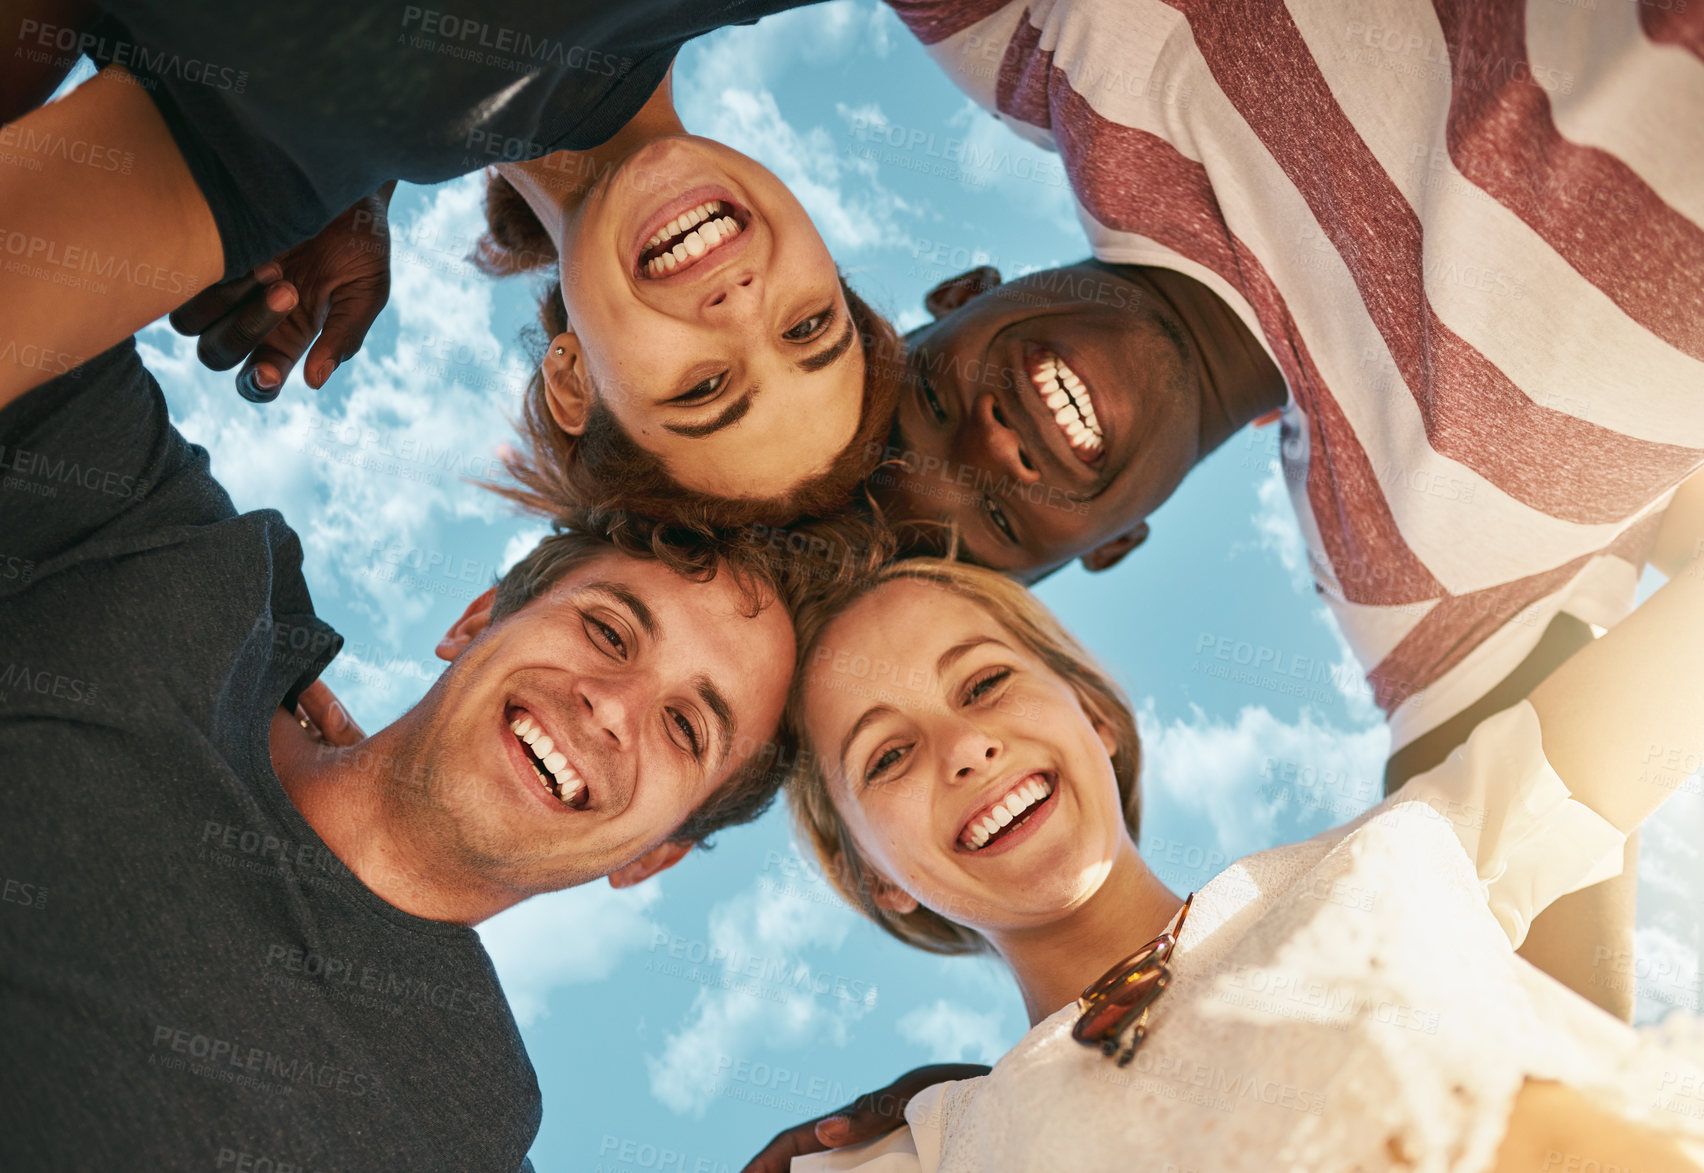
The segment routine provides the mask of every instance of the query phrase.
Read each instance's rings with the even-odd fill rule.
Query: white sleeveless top
[[[1623,837],[1570,794],[1543,756],[1535,712],[1525,702],[1486,721],[1452,757],[1341,829],[1246,857],[1198,891],[1172,959],[1173,985],[1155,1004],[1148,1041],[1125,1069],[1071,1039],[1074,1004],[1038,1024],[983,1078],[936,1086],[911,1102],[907,1127],[873,1144],[793,1160],[794,1173],[957,1173],[962,1170],[1159,1170],[1270,1173],[1346,1168],[1411,1173],[1476,1173],[1491,1166],[1516,1095],[1526,1077],[1566,1082],[1618,1116],[1676,1137],[1693,1159],[1704,1159],[1704,1021],[1675,1013],[1658,1029],[1636,1031],[1565,988],[1514,954],[1534,914],[1560,896],[1620,872]]]

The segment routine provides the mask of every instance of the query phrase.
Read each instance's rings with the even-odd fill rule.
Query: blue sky
[[[938,959],[901,948],[843,908],[795,850],[779,809],[649,884],[619,894],[600,884],[531,901],[483,926],[540,1077],[546,1118],[532,1155],[539,1170],[736,1170],[771,1134],[925,1062],[956,1058],[991,1061],[1024,1032],[1015,988],[993,961]],[[422,694],[439,669],[431,648],[464,606],[542,532],[463,478],[491,472],[528,372],[521,331],[533,321],[533,284],[484,279],[463,261],[481,226],[479,177],[397,192],[393,296],[363,352],[318,393],[294,379],[276,403],[258,408],[239,399],[229,378],[199,368],[191,344],[156,325],[141,338],[182,430],[212,450],[214,468],[241,508],[279,507],[303,536],[315,605],[350,641],[327,677],[368,729],[394,718]],[[1276,435],[1250,429],[1227,443],[1153,520],[1154,538],[1124,565],[1102,576],[1066,571],[1043,585],[1041,595],[1113,669],[1137,702],[1144,741],[1145,855],[1176,890],[1196,888],[1232,858],[1320,831],[1376,800],[1387,738],[1331,623],[1301,572],[1300,539],[1275,467]],[[676,66],[677,102],[689,129],[723,139],[767,164],[797,191],[857,289],[905,328],[922,320],[921,295],[936,282],[976,263],[994,263],[1008,275],[1078,260],[1088,254],[1057,161],[999,128],[948,83],[890,12],[868,0],[837,0],[689,45]],[[1700,937],[1687,909],[1704,906],[1697,845],[1704,842],[1704,800],[1682,792],[1646,827],[1638,944],[1642,1019],[1696,1001]],[[1319,665],[1301,684],[1267,674],[1236,680],[1225,669],[1262,650]]]

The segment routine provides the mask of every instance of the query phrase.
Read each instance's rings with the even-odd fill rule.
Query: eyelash
[[[1012,669],[1005,667],[995,667],[986,670],[967,684],[963,692],[963,703],[967,705],[975,703],[983,699],[989,691],[1003,683],[1012,676]]]
[[[624,661],[627,655],[627,644],[618,630],[588,612],[582,611],[581,615],[587,630],[588,638],[606,654]],[[688,744],[686,751],[696,760],[702,760],[703,747],[697,731],[687,717],[678,710],[668,708],[665,712],[665,722],[670,722],[686,737]],[[599,644],[599,636],[612,647],[606,648]],[[672,732],[667,732],[672,743],[679,745]]]
[[[937,423],[946,423],[947,415],[926,375],[920,371],[918,377],[927,407],[933,415]]]
[[[803,319],[781,335],[784,340],[795,344],[809,342],[825,333],[834,322],[837,316],[835,307],[831,305]],[[820,319],[820,323],[816,328],[796,337],[792,335],[801,326]]]
[[[961,704],[968,706],[980,702],[992,691],[1008,680],[1012,674],[1012,668],[1002,666],[987,669],[969,682],[961,692]],[[864,780],[867,785],[874,782],[910,753],[914,745],[891,746],[881,751],[867,766]]]
[[[728,373],[724,371],[702,381],[684,393],[668,401],[669,405],[682,406],[691,406],[700,403],[714,395],[721,389]]]
[[[1017,540],[1008,519],[993,498],[984,496],[984,506],[995,526],[1008,542],[1017,545]]]
[[[832,305],[798,322],[782,335],[783,339],[794,344],[808,343],[823,335],[833,325],[837,315]],[[702,381],[685,392],[667,401],[670,406],[695,406],[713,397],[724,386],[728,372],[724,371]],[[814,322],[818,324],[812,329],[795,338],[794,333],[800,327]]]
[[[702,749],[697,732],[687,718],[677,710],[669,709],[665,711],[665,718],[673,721],[675,725],[686,737],[690,744],[689,754],[697,761],[702,758]],[[675,741],[671,733],[670,740]]]
[[[627,653],[627,645],[620,632],[612,626],[600,620],[589,612],[581,611],[583,622],[587,629],[588,638],[606,654],[625,660]],[[614,646],[612,650],[599,645],[597,636],[591,634],[594,628],[606,640]]]

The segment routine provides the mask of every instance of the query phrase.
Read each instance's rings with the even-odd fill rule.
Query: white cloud
[[[530,552],[551,532],[549,525],[539,524],[518,529],[509,539],[499,561],[497,573],[501,574],[505,573]]]
[[[1258,548],[1274,555],[1289,575],[1293,586],[1299,591],[1312,593],[1313,579],[1309,569],[1306,544],[1301,532],[1279,462],[1275,460],[1270,463],[1269,475],[1256,487],[1257,506],[1250,520],[1258,536]]]
[[[1082,232],[1073,191],[1061,157],[1051,149],[1028,141],[968,97],[960,108],[946,120],[948,128],[963,130],[964,142],[961,170],[968,183],[978,187],[992,186],[1030,217],[1046,220],[1073,238]],[[1000,266],[1008,277],[1021,274],[1030,267],[1008,262]],[[1081,255],[1090,252],[1085,241]]]
[[[887,19],[878,7],[840,0],[767,18],[755,26],[725,29],[703,40],[690,64],[677,71],[676,105],[692,131],[727,144],[770,168],[800,201],[839,260],[842,252],[873,247],[902,248],[910,244],[908,224],[917,211],[878,180],[876,163],[848,149],[858,141],[843,128],[798,127],[781,113],[772,91],[774,84],[796,69],[817,75],[871,48],[865,37],[871,28],[883,29],[877,48],[885,53]],[[840,107],[842,120],[850,120],[854,112]]]
[[[666,1038],[661,1055],[647,1056],[651,1092],[674,1112],[702,1116],[721,1088],[719,1076],[759,1051],[847,1044],[850,1027],[874,1006],[876,988],[857,975],[838,972],[834,961],[823,963],[823,955],[836,952],[855,921],[854,913],[837,903],[823,903],[804,885],[761,883],[715,908],[709,916],[708,943],[702,951],[705,986],[695,998],[684,1025]]]
[[[652,941],[657,927],[647,912],[662,899],[660,881],[653,881],[619,891],[601,881],[529,899],[482,924],[477,931],[492,959],[516,1020],[524,1027],[547,1015],[550,994],[561,987],[605,980],[630,953]]]
[[[374,655],[372,648],[346,643],[324,674],[324,679],[348,710],[369,733],[375,731],[374,715],[400,712],[420,698],[437,678],[444,666],[441,662],[388,655]]]
[[[259,408],[235,394],[230,375],[205,371],[195,357],[193,342],[156,325],[143,336],[144,358],[171,393],[174,417],[184,434],[211,449],[214,472],[242,509],[277,506],[300,536],[316,590],[338,592],[392,644],[427,613],[439,594],[466,594],[451,570],[465,550],[447,526],[466,518],[504,526],[515,524],[512,506],[466,482],[499,474],[497,452],[512,436],[527,365],[499,342],[492,325],[492,283],[463,260],[483,225],[483,178],[474,174],[433,190],[420,210],[393,223],[392,294],[384,316],[397,327],[389,346],[368,345],[316,393],[294,375],[277,401]],[[490,580],[491,567],[475,567],[476,590]]]
[[[1296,724],[1283,722],[1262,706],[1244,706],[1233,725],[1211,717],[1195,706],[1190,720],[1161,721],[1149,699],[1139,715],[1143,751],[1143,784],[1149,794],[1159,790],[1174,807],[1204,816],[1214,830],[1225,859],[1235,859],[1285,840],[1276,828],[1279,814],[1298,809],[1324,816],[1327,824],[1339,823],[1381,798],[1383,766],[1388,753],[1388,729],[1382,725],[1346,731],[1318,721],[1305,708]]]
[[[799,130],[782,114],[770,89],[760,88],[724,88],[705,108],[705,133],[769,166],[801,203],[832,250],[841,251],[875,247],[908,248],[911,233],[900,221],[913,212],[907,202],[879,182],[876,161],[853,154],[821,125]]]
[[[927,1006],[919,1006],[903,1017],[896,1026],[900,1036],[928,1052],[930,1062],[963,1062],[970,1061],[992,1064],[1013,1045],[1003,1028],[1003,1018],[999,1013],[976,1011],[959,1003],[941,999]]]
[[[1700,962],[1704,960],[1704,929],[1699,924],[1698,910],[1704,907],[1704,830],[1704,773],[1687,780],[1642,826],[1638,866],[1637,927],[1635,938],[1635,974],[1639,977],[1636,1021],[1653,1022],[1677,1007],[1697,1012],[1704,1011],[1704,992],[1700,983]]]
[[[847,64],[850,57],[874,50],[879,57],[887,55],[890,28],[898,24],[880,3],[861,4],[851,0],[835,0],[768,16],[755,25],[726,27],[690,45],[676,71],[676,108],[690,114],[694,103],[729,88],[770,87],[796,68],[819,74],[829,67]]]

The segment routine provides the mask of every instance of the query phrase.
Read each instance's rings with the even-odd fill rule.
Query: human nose
[[[762,307],[763,283],[755,270],[741,269],[729,273],[708,291],[701,309],[707,319],[717,322],[736,322],[754,317]]]
[[[625,751],[634,747],[637,733],[636,716],[643,711],[644,681],[637,675],[582,676],[575,687],[594,735],[603,743],[606,749]]]
[[[1003,753],[1003,744],[1001,740],[971,721],[955,716],[951,725],[942,730],[942,754],[947,775],[955,783],[973,781],[995,768]]]
[[[1004,409],[1000,407],[992,393],[984,392],[976,397],[971,407],[967,439],[979,449],[980,462],[991,466],[1022,484],[1032,484],[1041,480],[1041,475],[1024,449],[1023,441],[1007,421]]]

